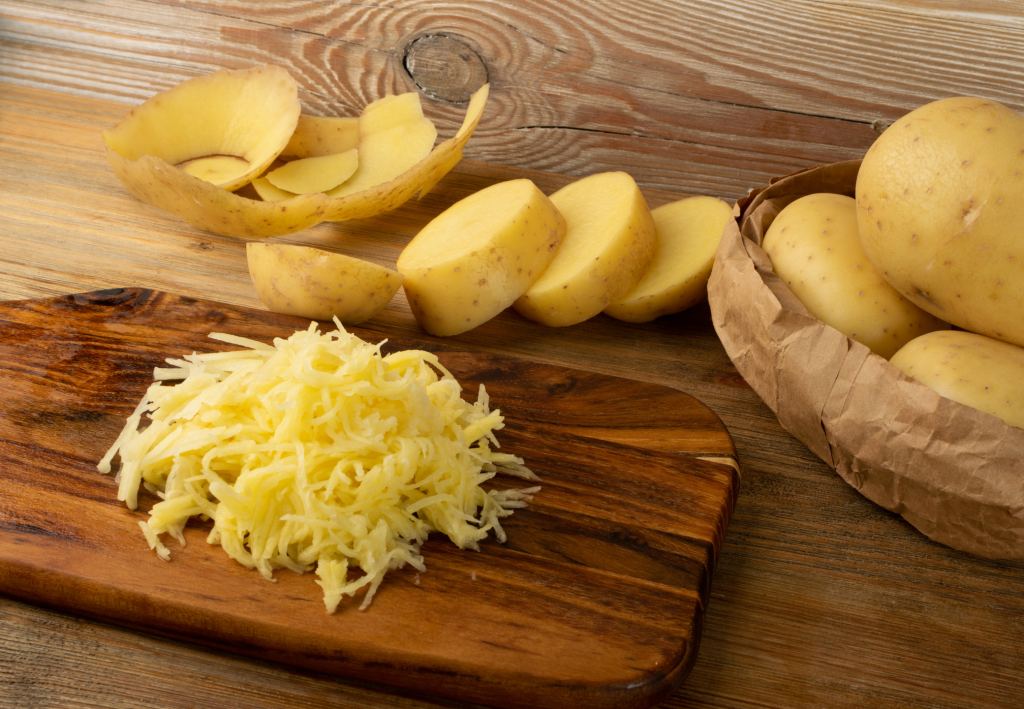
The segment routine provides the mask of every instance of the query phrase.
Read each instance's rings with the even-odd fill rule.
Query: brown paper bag
[[[754,191],[736,205],[737,224],[730,225],[723,236],[708,288],[714,327],[734,365],[789,431],[866,497],[903,517],[931,539],[987,558],[1024,559],[1024,429],[1007,425],[998,418],[944,398],[902,374],[885,359],[811,316],[775,273],[759,243],[779,210],[801,196],[819,191],[853,195],[859,161],[821,166],[772,181],[767,188]]]

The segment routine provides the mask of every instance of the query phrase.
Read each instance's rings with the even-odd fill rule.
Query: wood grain
[[[268,341],[306,327],[305,320],[136,289],[117,289],[39,301],[7,301],[0,306],[0,470],[6,491],[0,517],[0,590],[25,600],[336,676],[370,680],[405,690],[505,706],[644,706],[673,689],[693,665],[712,572],[736,495],[738,476],[732,443],[717,417],[698,401],[676,389],[477,352],[451,351],[449,342],[389,340],[387,350],[418,348],[441,350],[441,360],[471,393],[482,384],[505,414],[504,447],[526,458],[544,485],[532,504],[505,523],[509,541],[472,555],[434,539],[423,547],[429,571],[391,573],[365,613],[350,602],[328,617],[311,578],[279,572],[272,587],[203,541],[208,530],[191,528],[171,564],[148,552],[132,514],[115,501],[115,484],[94,467],[147,386],[153,369],[167,356],[230,348],[209,346],[204,333],[217,330]],[[381,332],[361,328],[357,333],[374,342],[386,339]]]
[[[500,75],[492,105],[459,170],[422,202],[380,219],[305,232],[300,239],[387,264],[430,212],[488,180],[531,174],[548,190],[577,175],[610,166],[632,171],[653,203],[681,193],[710,193],[730,199],[791,169],[860,155],[879,127],[925,100],[944,95],[980,93],[1021,109],[1024,11],[1017,0],[896,0],[739,2],[666,0],[534,2],[243,3],[55,2],[0,2],[0,297],[40,297],[133,283],[243,305],[257,305],[242,264],[241,243],[194,231],[128,198],[104,166],[98,131],[116,121],[126,104],[209,68],[271,60],[293,64],[308,109],[330,111],[361,104],[384,88],[413,88],[400,59],[407,40],[439,29],[465,38]],[[563,330],[540,329],[510,314],[458,339],[461,348],[506,353],[682,388],[706,402],[726,422],[744,466],[743,487],[715,575],[697,663],[684,685],[663,704],[669,707],[1017,707],[1024,704],[1024,568],[981,561],[934,544],[860,496],[784,431],[734,370],[712,331],[706,307],[641,326],[600,318]],[[437,706],[367,686],[212,652],[0,598],[0,707]],[[404,302],[398,297],[375,323],[395,337],[419,335]],[[462,109],[427,98],[426,109],[450,133]]]

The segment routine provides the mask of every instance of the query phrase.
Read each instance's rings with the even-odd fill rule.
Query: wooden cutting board
[[[36,603],[313,671],[380,684],[402,691],[504,706],[644,706],[678,685],[694,662],[712,573],[737,492],[738,470],[730,437],[714,413],[692,397],[675,389],[506,357],[459,350],[456,340],[390,341],[386,349],[420,347],[436,351],[473,396],[482,381],[506,418],[502,449],[519,453],[541,478],[543,488],[530,507],[507,520],[508,543],[486,542],[479,552],[460,551],[444,539],[425,544],[426,573],[405,569],[389,573],[368,611],[350,602],[328,616],[312,576],[281,572],[271,584],[206,543],[203,528],[190,529],[185,549],[171,542],[172,560],[162,562],[147,547],[136,525],[154,499],[144,499],[134,513],[115,500],[115,482],[95,468],[165,357],[228,347],[205,338],[208,331],[226,331],[268,341],[309,324],[299,319],[140,289],[118,289],[45,300],[0,302],[0,591]],[[373,342],[388,336],[371,328],[353,330]]]

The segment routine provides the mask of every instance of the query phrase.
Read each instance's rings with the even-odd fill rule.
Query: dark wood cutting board
[[[166,357],[230,347],[205,338],[216,329],[268,341],[309,324],[299,319],[140,289],[120,289],[50,299],[0,303],[0,593],[112,622],[330,675],[383,684],[402,691],[503,706],[642,706],[657,700],[680,682],[694,662],[713,569],[737,492],[738,474],[732,442],[717,416],[694,398],[675,389],[501,356],[459,350],[458,340],[390,340],[386,349],[419,347],[436,351],[473,397],[481,381],[507,419],[500,437],[503,449],[521,454],[543,482],[533,504],[507,520],[508,543],[486,542],[479,552],[461,551],[442,538],[425,544],[426,573],[405,569],[389,573],[368,611],[345,601],[335,615],[327,615],[312,576],[280,571],[272,584],[205,543],[205,529],[189,529],[185,549],[170,541],[172,560],[162,562],[147,547],[136,525],[154,500],[144,497],[135,513],[116,501],[115,481],[94,468]],[[388,336],[369,327],[352,330],[373,342]]]

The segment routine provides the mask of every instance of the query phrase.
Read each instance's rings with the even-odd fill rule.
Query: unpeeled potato
[[[725,227],[732,217],[732,208],[726,202],[712,197],[698,196],[676,201],[656,208],[651,213],[655,226],[657,245],[653,258],[640,280],[632,289],[605,309],[605,313],[612,317],[629,322],[644,322],[688,308],[704,298],[718,245]]]
[[[632,177],[623,172],[607,172],[589,176],[572,183],[554,193],[550,198],[567,222],[566,235],[547,269],[513,305],[522,316],[549,326],[567,326],[581,322],[599,313],[635,286],[652,258],[656,244],[655,226],[646,202]]]
[[[319,320],[329,320],[336,317],[344,324],[357,324],[373,317],[384,308],[401,285],[401,277],[397,272],[367,261],[302,245],[249,242],[246,249],[249,272],[260,300],[272,311]]]
[[[518,179],[492,185],[454,204],[426,225],[409,243],[398,258],[397,267],[403,278],[405,292],[416,319],[425,330],[434,335],[454,335],[468,330],[490,319],[513,303],[549,264],[565,232],[565,221],[551,201],[529,179]]]

